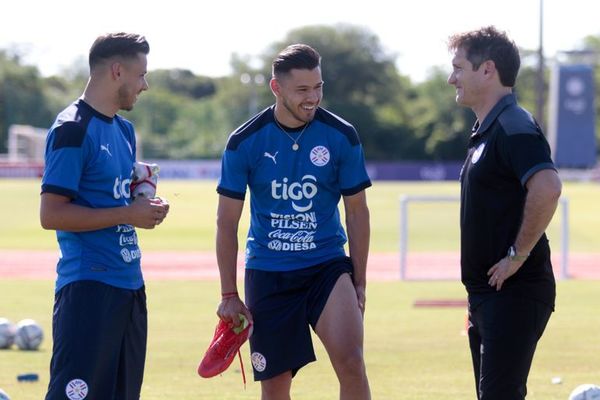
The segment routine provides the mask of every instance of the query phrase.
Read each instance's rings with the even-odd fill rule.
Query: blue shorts
[[[331,292],[339,277],[346,273],[352,275],[353,267],[349,256],[334,259],[312,267],[290,271],[266,271],[251,269],[245,270],[245,288],[246,304],[251,312],[254,320],[253,332],[249,340],[255,381],[270,379],[286,371],[292,371],[293,376],[303,366],[316,360],[313,347],[309,324],[314,330]]]
[[[82,399],[89,400],[139,399],[144,370],[147,335],[147,315],[145,287],[135,290],[117,288],[100,282],[87,280],[73,282],[60,289],[55,296],[53,320],[53,351],[50,368],[50,380],[46,400]]]

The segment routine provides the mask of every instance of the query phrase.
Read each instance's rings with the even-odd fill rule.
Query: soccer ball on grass
[[[0,400],[10,400],[10,398],[6,392],[0,388]]]
[[[596,385],[590,384],[583,384],[576,387],[571,393],[568,400],[600,400],[600,387]]]
[[[17,324],[17,328],[15,338],[15,342],[19,349],[24,350],[37,350],[41,343],[43,339],[43,331],[40,325],[35,321],[31,319],[24,319]]]
[[[0,349],[6,349],[11,347],[14,342],[16,332],[16,328],[13,323],[9,320],[5,318],[0,318]]]

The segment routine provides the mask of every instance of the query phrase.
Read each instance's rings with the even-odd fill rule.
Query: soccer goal
[[[45,143],[47,133],[47,129],[39,128],[27,125],[10,125],[8,135],[8,162],[15,162],[44,163]]]
[[[429,195],[401,195],[399,201],[399,230],[400,280],[441,280],[448,279],[452,280],[460,278],[459,196]],[[569,275],[568,263],[569,241],[569,199],[563,196],[559,203],[560,224],[559,229],[560,250],[558,264],[559,268],[558,279],[567,279]],[[409,237],[411,245],[409,250]]]

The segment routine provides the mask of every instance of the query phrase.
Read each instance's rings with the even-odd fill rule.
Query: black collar
[[[477,135],[482,136],[489,128],[493,122],[505,108],[509,106],[517,103],[514,93],[506,95],[502,97],[490,111],[481,124],[479,120],[477,120],[472,128],[472,137],[477,136]]]

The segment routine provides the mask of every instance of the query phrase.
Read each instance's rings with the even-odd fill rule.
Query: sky
[[[115,0],[88,1],[84,0],[16,0],[3,4],[0,16],[0,49],[19,52],[25,64],[37,66],[43,75],[60,74],[75,63],[87,63],[87,51],[97,35],[107,32],[122,31],[142,33],[150,42],[149,69],[176,68],[188,69],[197,74],[215,77],[229,75],[231,57],[233,53],[255,60],[273,43],[284,39],[289,31],[303,26],[349,24],[366,28],[378,37],[385,52],[396,57],[397,70],[416,82],[424,80],[432,66],[450,67],[450,57],[445,43],[449,35],[487,25],[493,25],[507,32],[520,47],[534,50],[538,48],[540,0],[325,0],[304,2],[280,0],[169,0],[165,1]],[[600,0],[543,0],[544,54],[551,59],[559,52],[580,47],[585,36],[600,35]],[[324,69],[329,60],[322,60]]]

